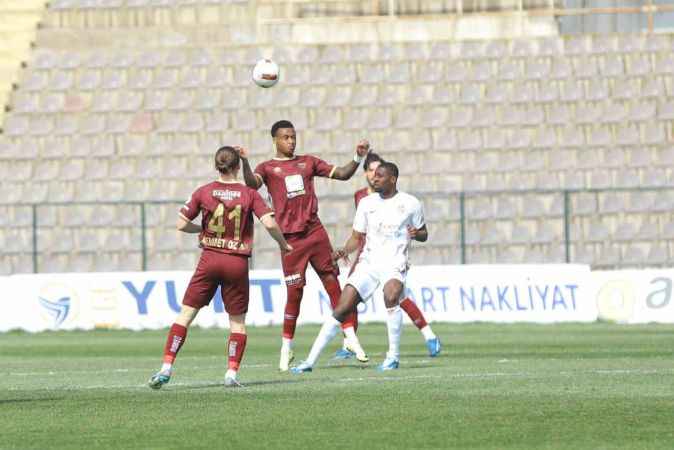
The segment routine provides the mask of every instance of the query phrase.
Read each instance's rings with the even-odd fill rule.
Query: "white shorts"
[[[406,271],[402,271],[394,268],[379,268],[360,262],[356,266],[354,271],[347,279],[345,283],[354,287],[358,292],[361,298],[365,301],[372,297],[377,289],[382,289],[386,282],[393,279],[400,281],[404,286],[406,278]],[[404,290],[401,295],[404,295]]]

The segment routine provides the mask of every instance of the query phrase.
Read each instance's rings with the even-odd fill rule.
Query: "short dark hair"
[[[369,165],[374,162],[378,161],[383,163],[384,161],[378,154],[373,152],[369,152],[366,157],[364,162],[363,169],[365,171],[369,170]]]
[[[286,120],[281,120],[276,122],[272,125],[271,132],[271,136],[275,138],[277,130],[281,128],[290,128],[294,129],[294,126],[290,121]]]
[[[394,163],[386,161],[383,161],[378,168],[378,169],[382,168],[386,170],[389,174],[397,178],[399,176],[399,172],[398,168]]]
[[[230,173],[238,166],[240,162],[240,158],[239,154],[236,149],[230,146],[223,146],[216,151],[215,158],[215,168],[222,174]]]

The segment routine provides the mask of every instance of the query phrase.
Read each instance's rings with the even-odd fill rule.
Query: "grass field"
[[[365,324],[358,334],[373,360],[366,368],[353,363],[331,363],[327,352],[315,372],[298,376],[276,372],[279,328],[249,329],[249,343],[240,378],[248,387],[241,389],[224,389],[224,331],[191,329],[170,384],[160,391],[151,391],[144,383],[159,366],[166,331],[138,332],[109,331],[0,334],[0,448],[52,449],[95,448],[173,449],[180,448],[348,448],[629,449],[674,449],[674,326],[562,325],[433,325],[445,345],[441,357],[428,359],[420,334],[412,327],[404,329],[401,370],[382,374],[373,370],[386,349],[385,324]],[[304,357],[319,328],[304,326],[298,330],[297,356]]]

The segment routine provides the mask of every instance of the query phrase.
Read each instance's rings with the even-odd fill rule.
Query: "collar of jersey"
[[[238,181],[223,181],[219,179],[218,179],[214,181],[224,184],[243,184]]]
[[[278,158],[276,157],[272,158],[273,160],[278,161],[290,161],[297,158],[297,155],[293,155],[293,157],[291,158]]]

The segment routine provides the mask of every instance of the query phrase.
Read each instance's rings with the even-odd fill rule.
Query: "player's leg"
[[[239,387],[243,386],[238,381],[238,373],[245,349],[247,341],[247,335],[245,325],[245,314],[229,315],[230,329],[230,333],[228,341],[228,369],[225,376],[225,386],[230,387]]]
[[[227,264],[223,266],[221,293],[226,312],[229,314],[230,332],[227,346],[228,352],[228,369],[225,376],[225,387],[241,387],[238,378],[238,373],[245,350],[247,341],[247,336],[245,324],[245,319],[249,302],[249,283],[248,258],[229,255],[227,259]]]
[[[152,376],[148,383],[151,388],[158,389],[169,381],[173,371],[173,365],[178,353],[186,341],[187,330],[201,308],[210,302],[217,288],[217,283],[211,280],[209,265],[210,256],[203,252],[196,270],[192,277],[184,295],[180,313],[171,327],[166,340],[162,367],[156,374]]]
[[[279,363],[279,371],[287,371],[290,363],[294,359],[293,348],[293,343],[297,319],[299,315],[301,302],[303,295],[303,290],[306,282],[305,277],[307,266],[309,262],[309,256],[306,250],[306,244],[303,240],[297,239],[293,239],[288,242],[295,248],[293,252],[282,254],[282,262],[287,292],[287,299],[284,311],[284,315],[281,352]]]
[[[399,301],[404,289],[404,286],[401,280],[393,278],[387,281],[384,285],[384,300],[387,310],[387,325],[389,348],[384,362],[379,366],[378,370],[388,370],[397,369],[399,365],[400,353],[400,340],[403,326],[402,319],[402,312],[399,305]]]
[[[340,298],[340,302],[333,312],[333,315],[328,318],[323,324],[306,360],[291,369],[291,373],[296,373],[311,372],[320,355],[323,350],[338,333],[344,320],[354,310],[361,299],[357,290],[352,286],[347,284],[344,289]]]
[[[414,324],[421,332],[424,338],[430,356],[433,357],[437,356],[441,350],[441,343],[430,327],[421,311],[414,302],[408,296],[400,302],[400,306],[402,309],[408,316]]]
[[[312,244],[310,248],[311,250],[309,261],[319,277],[330,299],[331,306],[334,310],[340,302],[341,292],[341,288],[338,281],[339,269],[332,257],[333,250],[326,231],[321,227],[311,234],[309,238]],[[368,358],[357,339],[356,334],[357,312],[354,310],[343,322],[341,326],[345,336],[343,348],[335,356],[342,359],[354,356],[361,362],[367,362]]]

